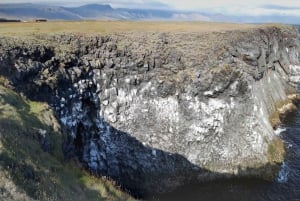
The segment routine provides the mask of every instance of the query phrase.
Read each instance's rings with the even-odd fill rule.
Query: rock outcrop
[[[296,93],[295,89],[299,79],[298,41],[296,29],[286,26],[262,26],[257,28],[241,31],[231,31],[202,34],[196,33],[128,33],[105,36],[61,35],[39,35],[32,38],[0,38],[0,73],[8,78],[15,89],[31,99],[48,102],[55,110],[67,137],[63,146],[66,158],[78,157],[84,166],[92,172],[100,176],[108,176],[118,181],[126,188],[138,194],[155,193],[171,190],[178,186],[191,182],[200,182],[216,178],[236,176],[274,176],[276,168],[283,158],[283,152],[275,149],[270,150],[277,138],[269,118],[277,111],[279,102],[284,102],[290,94]]]

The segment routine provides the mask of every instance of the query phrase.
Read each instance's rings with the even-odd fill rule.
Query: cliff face
[[[204,181],[219,177],[240,175],[253,176],[275,175],[274,171],[284,155],[273,144],[277,140],[270,121],[273,115],[281,112],[280,108],[288,102],[288,95],[295,92],[299,74],[297,31],[290,27],[278,27],[267,26],[243,31],[232,31],[202,34],[196,33],[129,33],[100,36],[61,35],[57,36],[45,35],[32,38],[0,38],[0,73],[9,78],[13,87],[31,99],[48,102],[55,110],[67,136],[63,147],[66,158],[77,156],[84,166],[94,173],[111,177],[127,188],[141,194],[166,191],[189,182]]]

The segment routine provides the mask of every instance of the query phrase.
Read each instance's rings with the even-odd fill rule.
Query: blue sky
[[[167,8],[179,10],[200,11],[209,11],[209,12],[226,14],[255,16],[272,15],[283,15],[300,16],[300,0],[239,0],[241,1],[235,0],[66,0],[62,1],[56,0],[49,0],[45,1],[41,0],[0,0],[1,3],[18,3],[22,2],[41,3],[48,3],[67,6],[75,6],[90,3],[105,3],[110,4],[114,7],[144,8],[167,9]]]

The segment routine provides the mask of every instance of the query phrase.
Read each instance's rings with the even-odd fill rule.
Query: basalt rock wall
[[[276,137],[269,117],[276,111],[277,103],[287,99],[288,94],[295,93],[299,74],[297,31],[291,27],[262,26],[257,28],[241,31],[232,31],[209,33],[122,33],[104,36],[66,35],[40,35],[22,38],[6,37],[0,38],[0,74],[10,79],[10,85],[17,91],[31,99],[48,102],[54,109],[61,123],[66,140],[63,146],[66,158],[76,157],[90,171],[100,176],[108,176],[119,182],[128,189],[139,194],[155,193],[171,190],[188,182],[201,182],[220,177],[241,176],[263,176],[279,162],[270,156],[269,147]]]

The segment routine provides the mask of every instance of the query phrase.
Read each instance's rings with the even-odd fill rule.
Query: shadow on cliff
[[[93,124],[92,129],[83,122],[78,122],[76,132],[75,138],[68,135],[65,148],[66,154],[72,156],[76,155],[85,167],[93,174],[100,176],[106,176],[112,178],[137,197],[147,197],[154,194],[162,192],[171,191],[178,187],[192,183],[199,183],[219,179],[226,179],[236,177],[260,177],[263,175],[274,175],[274,171],[277,171],[279,166],[271,164],[261,167],[256,168],[240,169],[237,174],[231,174],[212,172],[189,161],[183,156],[179,154],[172,153],[146,146],[128,133],[118,130],[108,123],[102,120],[103,128],[99,129]],[[39,74],[34,74],[26,79],[17,79],[11,74],[10,80],[13,84],[16,90],[25,94],[28,98],[49,103],[49,105],[59,105],[60,95],[65,95],[66,89],[71,88],[72,91],[76,91],[72,86],[71,80],[66,80],[65,76],[60,74],[53,83],[45,82],[38,84],[32,80],[38,79]],[[86,117],[95,124],[95,116],[92,115],[97,108],[92,100],[85,101],[83,110],[88,110],[92,113]],[[53,72],[58,71],[58,65],[53,67]],[[89,147],[92,142],[96,148],[92,149]],[[92,131],[97,133],[93,135],[87,131]],[[87,141],[85,135],[91,136]],[[17,69],[10,71],[15,72]],[[92,150],[97,150],[96,153]]]
[[[87,169],[93,174],[100,176],[108,176],[121,185],[124,189],[129,191],[134,196],[138,198],[147,199],[152,197],[156,197],[165,192],[170,192],[182,187],[192,185],[194,186],[201,185],[205,182],[224,181],[241,178],[242,179],[254,179],[264,182],[272,182],[280,168],[279,164],[269,164],[255,168],[239,168],[235,174],[215,172],[209,170],[191,162],[184,156],[176,153],[172,153],[151,147],[152,146],[146,146],[134,137],[127,133],[119,130],[106,123],[110,128],[110,133],[111,139],[110,143],[106,148],[107,160],[103,163],[99,162],[108,168],[99,168],[98,170],[94,170],[86,166]],[[118,147],[118,151],[109,153],[110,146],[114,147]]]
[[[114,190],[110,184],[103,181],[95,181],[77,168],[74,168],[63,162],[63,154],[61,148],[62,136],[51,128],[48,124],[51,118],[48,118],[48,110],[45,104],[27,101],[17,94],[10,90],[5,88],[0,83],[0,200],[27,200],[28,198],[36,200],[99,200],[102,196],[114,200],[118,200],[122,198],[118,190]],[[98,188],[99,187],[103,188],[102,192],[89,187],[84,183],[86,180]],[[46,133],[40,132],[45,129]]]
[[[259,178],[263,175],[270,175],[270,171],[273,173],[278,170],[278,165],[268,165],[263,167],[257,168],[240,169],[236,175],[213,172],[190,162],[182,155],[168,152],[148,146],[146,146],[128,133],[118,130],[108,123],[103,121],[104,126],[102,130],[97,130],[99,128],[93,127],[97,131],[95,135],[90,138],[88,143],[83,139],[85,130],[83,122],[79,124],[75,138],[66,137],[65,157],[78,157],[82,164],[90,173],[101,177],[103,176],[111,178],[136,197],[141,198],[145,198],[155,196],[162,192],[171,191],[181,186],[192,184],[195,185],[218,179],[226,179],[238,177],[255,177]],[[97,146],[98,152],[96,159],[97,168],[91,168],[88,164],[89,161],[84,161],[83,154],[83,149],[84,143],[88,144],[93,141]],[[17,108],[18,111],[22,111],[21,118],[27,120],[36,126],[40,124],[38,119],[32,117],[29,106],[24,102],[24,106]],[[1,155],[4,161],[12,161],[12,165],[11,172],[21,171],[26,173],[29,167],[20,165],[19,160],[15,160],[7,155]],[[94,113],[94,104],[88,101],[83,99],[85,107],[82,109],[92,111],[87,116],[89,119]],[[39,99],[45,91],[39,91],[39,86],[33,86],[27,87],[23,85],[26,89],[35,88],[35,100]],[[16,101],[3,96],[8,104],[12,104]],[[23,93],[28,97],[32,96],[32,92],[28,93],[25,89]],[[15,182],[21,185],[22,179],[16,178]],[[3,126],[10,124],[2,119]],[[31,196],[33,189],[29,189],[28,192]],[[22,167],[23,169],[17,168],[15,167]],[[105,157],[101,156],[105,153]],[[3,116],[3,111],[0,115]]]
[[[71,155],[71,158],[76,152],[76,155],[85,167],[93,174],[100,176],[110,177],[137,198],[146,198],[162,192],[171,191],[181,186],[192,184],[199,184],[204,182],[242,177],[245,178],[263,178],[270,181],[274,179],[275,173],[279,170],[279,166],[274,164],[269,164],[261,167],[253,168],[238,168],[237,173],[233,174],[214,172],[200,166],[189,161],[185,156],[175,153],[169,152],[149,146],[135,138],[131,134],[115,128],[114,126],[102,119],[100,128],[95,126],[93,127],[83,125],[88,125],[85,121],[92,123],[98,109],[93,100],[82,98],[82,110],[86,112],[84,122],[79,122],[76,131],[76,138],[69,137],[65,149],[66,156]],[[89,136],[87,140],[85,136]]]

